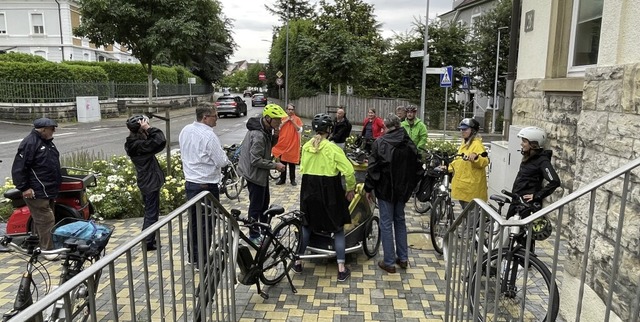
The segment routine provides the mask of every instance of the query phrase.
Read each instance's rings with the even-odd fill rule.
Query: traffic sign
[[[424,55],[424,50],[420,50],[418,51],[414,51],[410,52],[410,58],[421,57],[425,56]]]
[[[276,79],[276,84],[280,86],[283,85],[284,82],[282,78],[281,79],[280,77]]]
[[[284,75],[283,74],[281,71],[278,71],[276,74],[277,77],[280,78]]]
[[[436,67],[430,68],[430,67],[425,69],[426,74],[442,74],[446,73],[446,68],[444,67]]]
[[[468,75],[464,75],[462,79],[462,89],[469,90],[471,87],[471,81],[469,76]]]
[[[440,77],[440,87],[452,87],[453,81],[453,67],[451,66],[447,66],[446,68],[446,72],[441,74]]]
[[[265,72],[261,71],[260,70],[258,77],[259,80],[261,81],[265,81],[266,79],[266,77]]]

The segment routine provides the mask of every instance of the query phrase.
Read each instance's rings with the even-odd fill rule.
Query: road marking
[[[18,140],[13,140],[0,142],[0,145],[10,144],[17,143],[21,142],[23,139],[16,139]],[[76,134],[76,132],[70,132],[68,133],[63,133],[57,134],[53,137],[61,137]]]

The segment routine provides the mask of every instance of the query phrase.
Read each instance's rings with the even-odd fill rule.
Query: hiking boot
[[[399,267],[403,269],[407,269],[408,265],[408,261],[401,261],[400,259],[396,259],[396,263]]]
[[[379,267],[385,271],[392,274],[397,272],[395,266],[389,266],[385,265],[383,261],[379,261],[378,264]]]

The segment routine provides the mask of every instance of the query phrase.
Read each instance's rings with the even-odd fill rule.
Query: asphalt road
[[[116,119],[104,119],[99,122],[89,123],[74,123],[60,124],[54,135],[54,141],[63,158],[79,151],[85,151],[91,154],[99,155],[107,157],[125,155],[123,146],[129,131],[125,125],[126,117]],[[0,121],[0,171],[0,182],[4,184],[7,177],[11,177],[11,167],[18,145],[22,140],[33,128],[29,125],[24,125]],[[244,137],[246,130],[245,124],[248,117],[256,115],[262,111],[262,107],[251,107],[251,98],[244,98],[248,106],[247,116],[235,117],[220,117],[214,130],[223,144],[239,143]],[[171,111],[170,134],[170,147],[177,150],[179,133],[185,125],[192,123],[195,119],[194,108]],[[165,122],[159,119],[151,118],[151,125],[159,128],[167,134]]]

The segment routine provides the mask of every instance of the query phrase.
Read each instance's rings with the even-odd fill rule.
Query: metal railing
[[[239,237],[239,227],[236,221],[209,192],[202,192],[121,246],[108,252],[105,256],[31,305],[28,309],[15,316],[10,322],[26,321],[60,301],[64,301],[63,307],[73,308],[70,293],[85,281],[91,286],[95,274],[103,271],[98,290],[89,289],[89,321],[236,321],[235,299],[236,259]],[[187,249],[191,247],[186,231],[188,226],[187,214],[190,207],[196,208],[198,231],[205,231],[212,239],[207,258],[200,257],[200,267],[215,267],[212,273],[205,274],[206,269],[195,270],[193,265],[188,265]],[[146,237],[155,234],[157,244],[156,251],[146,251]],[[202,234],[198,234],[198,245],[204,245]],[[206,218],[210,226],[200,217]]]
[[[543,290],[548,299],[539,309],[550,313],[559,301],[559,310],[556,321],[625,321],[638,322],[640,313],[640,278],[637,269],[630,269],[638,260],[637,237],[637,214],[632,210],[637,207],[631,194],[637,187],[636,169],[640,164],[639,158],[598,179],[523,219],[506,219],[491,206],[478,198],[464,209],[451,226],[445,240],[446,281],[445,308],[445,321],[539,321],[522,313],[530,309],[540,297],[540,290],[533,289],[531,263],[539,259],[551,271],[548,290],[558,287],[560,299],[554,299],[554,292]],[[506,290],[498,285],[491,285],[488,280],[495,277],[499,282],[505,271],[502,243],[513,229],[527,229],[527,240],[521,240],[523,259],[517,272],[523,283],[515,286],[503,305],[512,305],[507,319],[499,313],[498,299],[505,296]],[[549,239],[535,242],[535,253],[531,253],[532,242],[532,222],[544,216],[554,219],[554,231]],[[481,218],[474,224],[467,218]]]
[[[149,86],[145,83],[88,82],[70,81],[14,81],[0,80],[0,102],[5,103],[48,103],[75,102],[77,96],[98,96],[100,100],[108,99],[127,98],[143,98],[148,97]],[[164,97],[169,96],[194,95],[201,95],[213,93],[213,86],[205,84],[164,84],[160,83],[157,87],[157,94],[154,86],[152,89],[152,96]]]

